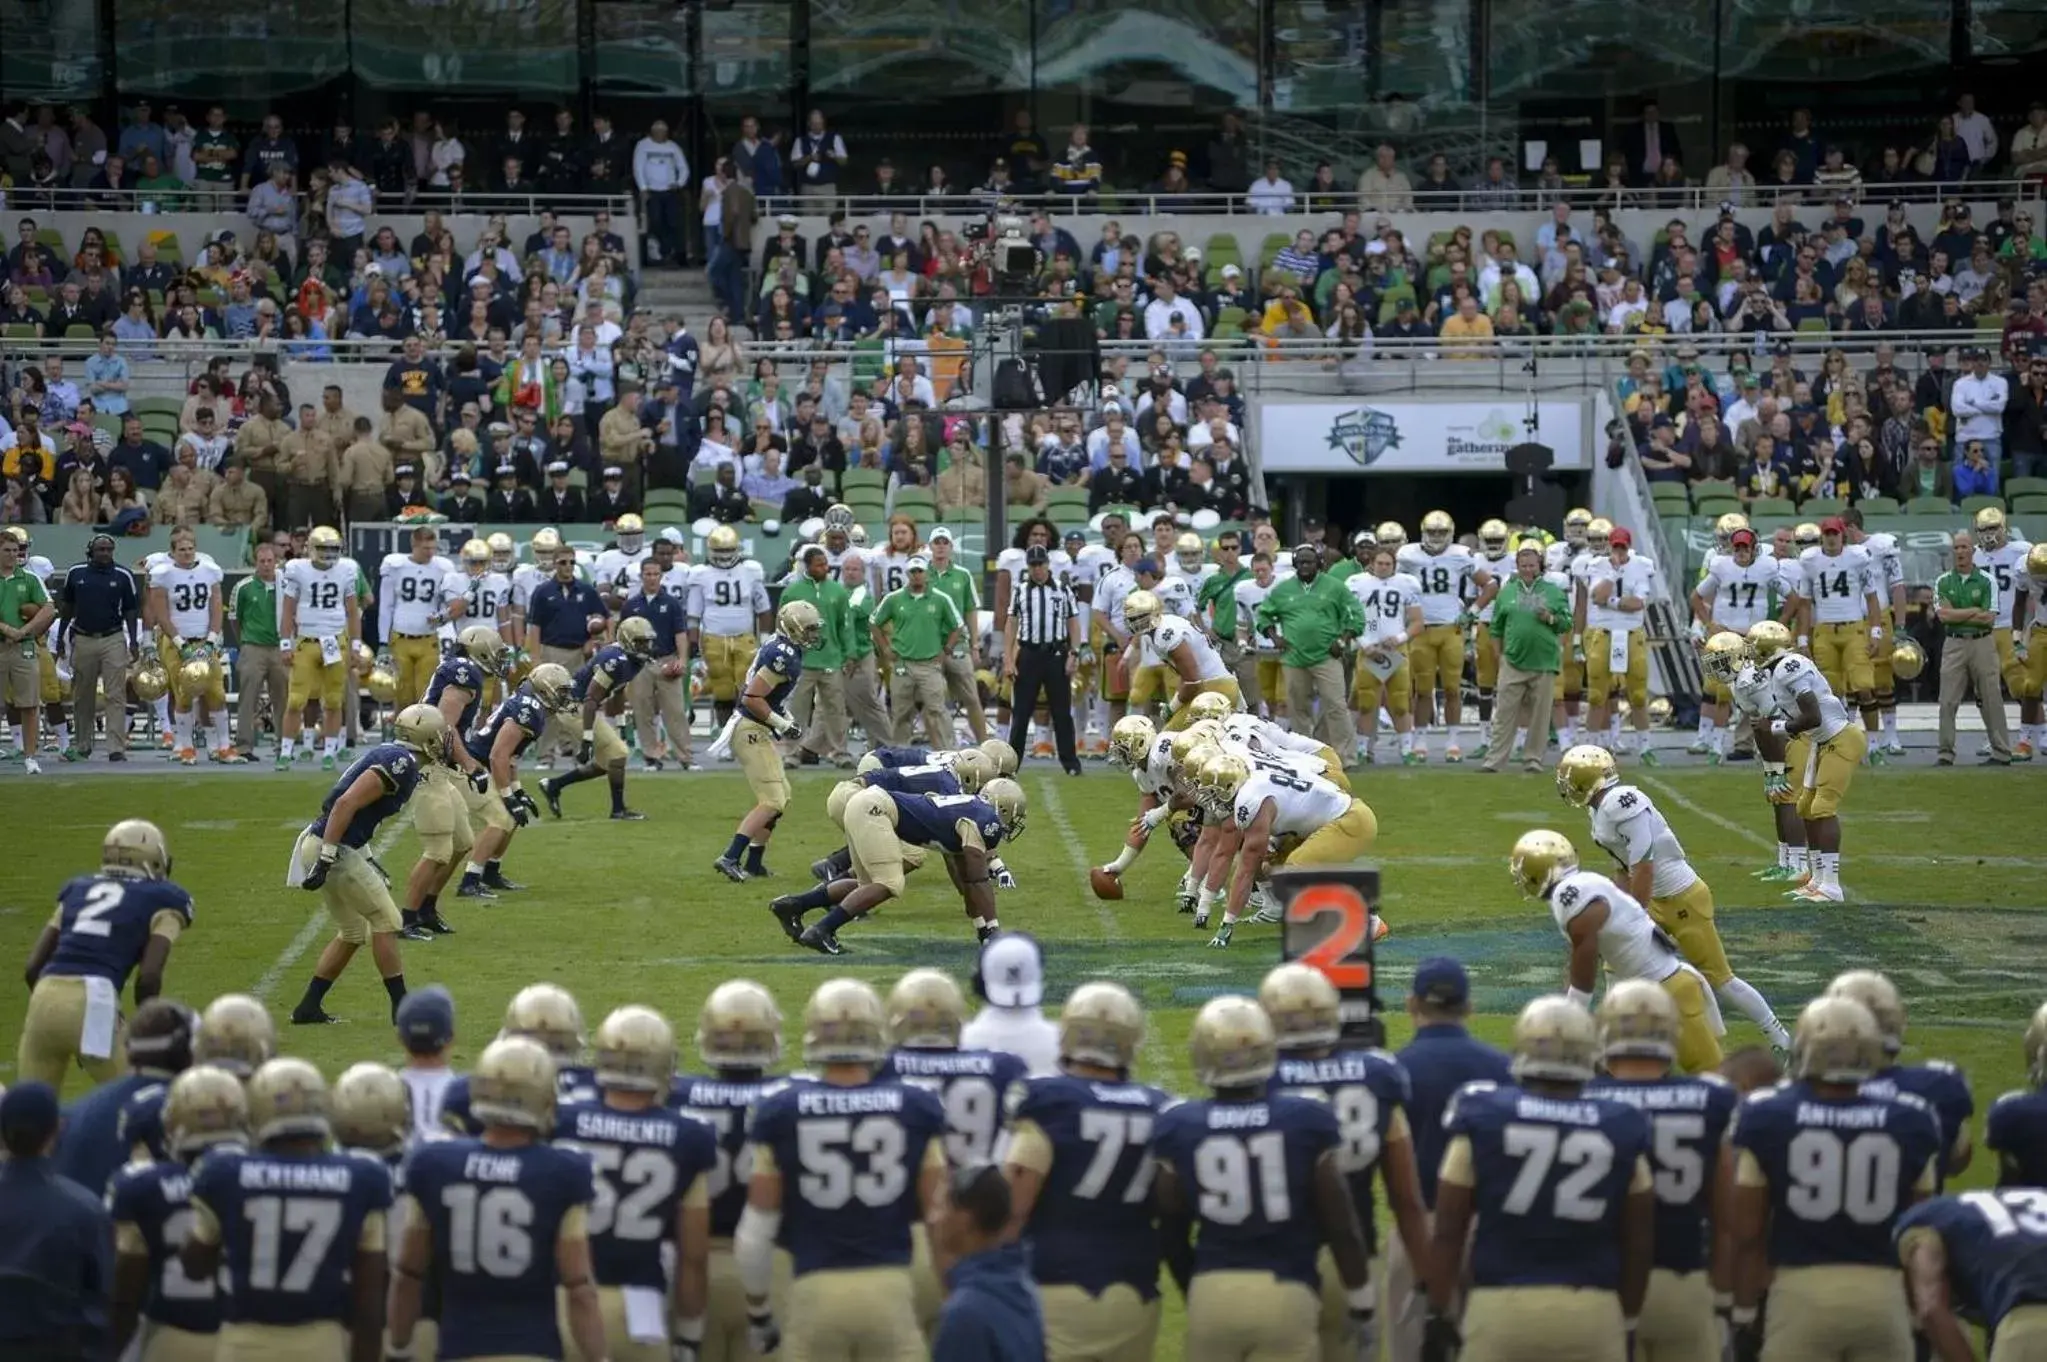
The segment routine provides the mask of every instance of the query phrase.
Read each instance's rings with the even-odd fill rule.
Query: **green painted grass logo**
[[[1342,414],[1332,422],[1327,442],[1329,448],[1343,453],[1361,467],[1369,466],[1402,444],[1395,419],[1391,414],[1362,406]]]

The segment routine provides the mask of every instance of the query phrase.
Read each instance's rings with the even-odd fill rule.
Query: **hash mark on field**
[[[1749,827],[1724,816],[1686,797],[1665,780],[1644,774],[1638,774],[1638,783],[1648,786],[1659,792],[1674,804],[1748,841],[1757,847],[1774,852],[1776,848],[1776,842],[1759,834]]]
[[[266,1002],[283,977],[302,957],[320,935],[326,923],[326,916],[323,912],[311,916],[259,979],[252,993],[260,1001]],[[382,855],[389,850],[406,825],[401,820],[391,824],[375,838],[366,853],[380,861]],[[305,825],[298,825],[302,831]]]

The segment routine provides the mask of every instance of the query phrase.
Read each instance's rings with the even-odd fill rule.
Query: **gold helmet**
[[[677,1045],[673,1027],[659,1011],[636,1004],[614,1009],[599,1026],[593,1041],[595,1079],[601,1088],[646,1092],[666,1098],[676,1070]]]
[[[870,788],[858,780],[841,780],[836,783],[828,794],[826,804],[827,817],[831,822],[842,826],[846,808],[853,797]]]
[[[641,616],[629,616],[619,622],[616,637],[619,646],[632,658],[644,660],[653,656],[656,641],[654,627],[649,620]]]
[[[979,793],[979,797],[994,808],[1003,830],[1003,839],[1008,842],[1015,842],[1024,832],[1026,813],[1026,793],[1013,778],[1003,776],[986,782]]]
[[[1585,541],[1588,529],[1594,518],[1589,509],[1581,507],[1570,509],[1564,520],[1564,533],[1566,542],[1574,548],[1582,546]]]
[[[1659,727],[1667,727],[1673,718],[1674,706],[1668,697],[1659,695],[1651,698],[1648,709],[1652,723]]]
[[[1584,539],[1585,548],[1592,552],[1602,554],[1607,552],[1610,546],[1610,538],[1613,528],[1611,521],[1603,517],[1595,517],[1586,524]]]
[[[316,568],[323,570],[333,567],[340,559],[344,545],[341,534],[330,526],[321,525],[313,528],[307,538],[308,555]]]
[[[1912,680],[1922,673],[1926,664],[1925,653],[1918,643],[1908,638],[1898,638],[1891,654],[1891,664],[1894,677],[1901,680]]]
[[[2047,1004],[2043,1004],[2032,1016],[2023,1035],[2023,1044],[2029,1079],[2036,1087],[2047,1087]]]
[[[1599,1032],[1592,1016],[1582,1005],[1563,995],[1548,995],[1531,1000],[1518,1015],[1513,1029],[1511,1073],[1518,1082],[1531,1079],[1582,1083],[1593,1078],[1599,1049]]]
[[[1203,760],[1192,774],[1196,796],[1210,812],[1219,816],[1232,807],[1239,790],[1250,777],[1252,768],[1243,756],[1217,748]]]
[[[364,673],[363,687],[379,705],[391,704],[395,701],[397,688],[397,675],[394,667],[381,659],[375,659]]]
[[[1877,971],[1858,969],[1841,973],[1828,986],[1826,996],[1851,998],[1863,1005],[1876,1021],[1888,1054],[1895,1055],[1902,1050],[1906,1024],[1906,1009],[1898,990],[1888,978]]]
[[[1161,601],[1153,592],[1140,589],[1130,593],[1124,600],[1124,622],[1132,636],[1142,636],[1150,632],[1157,624],[1162,611]]]
[[[545,709],[553,713],[566,713],[576,705],[573,693],[573,678],[564,665],[553,663],[543,663],[535,667],[527,679],[526,684]]]
[[[396,742],[419,753],[423,763],[441,763],[447,760],[450,731],[446,718],[437,707],[418,702],[401,710],[393,721],[393,733]]]
[[[1618,783],[1619,777],[1615,759],[1606,749],[1594,744],[1580,744],[1567,750],[1560,759],[1555,775],[1555,781],[1559,795],[1574,807],[1586,807],[1596,793]]]
[[[1397,551],[1408,542],[1405,530],[1397,521],[1388,520],[1379,524],[1374,531],[1375,548],[1389,548]]]
[[[1510,870],[1516,886],[1528,897],[1544,898],[1555,883],[1578,868],[1579,860],[1573,844],[1562,834],[1552,830],[1536,829],[1523,834],[1516,842],[1510,855]]]
[[[481,577],[491,569],[493,556],[491,546],[482,538],[471,538],[462,545],[459,554],[463,568],[471,577]]]
[[[359,641],[354,645],[353,660],[354,670],[362,675],[367,676],[377,664],[377,655],[366,642]]]
[[[1096,980],[1078,987],[1068,998],[1059,1018],[1061,1061],[1091,1064],[1121,1071],[1130,1068],[1144,1035],[1144,1011],[1135,997],[1122,984]]]
[[[1801,550],[1820,546],[1822,537],[1819,525],[1815,522],[1801,522],[1795,526],[1793,533],[1794,544]]]
[[[803,1057],[806,1064],[879,1064],[888,1056],[887,1017],[881,998],[869,984],[853,978],[837,978],[820,985],[807,1003],[804,1016]]]
[[[1675,1059],[1681,1021],[1674,1001],[1659,984],[1643,979],[1626,979],[1610,985],[1597,1011],[1599,1050],[1605,1058],[1636,1057],[1669,1060]]]
[[[1265,976],[1259,988],[1258,1001],[1273,1022],[1280,1051],[1335,1045],[1340,1037],[1340,999],[1337,989],[1320,970],[1298,962],[1279,965]]]
[[[1721,515],[1715,522],[1714,535],[1718,550],[1723,553],[1729,552],[1731,548],[1731,538],[1736,531],[1749,528],[1749,520],[1743,513],[1730,511]]]
[[[1505,552],[1509,536],[1509,528],[1503,520],[1495,518],[1484,521],[1478,529],[1478,537],[1481,547],[1486,554],[1496,557]]]
[[[211,649],[202,644],[192,649],[179,668],[178,679],[181,692],[188,695],[203,694],[210,685],[215,675],[217,665]]]
[[[719,525],[711,531],[706,540],[706,549],[709,562],[720,569],[736,566],[741,560],[743,550],[739,532],[730,525]]]
[[[805,650],[816,649],[824,640],[824,628],[821,615],[814,603],[804,600],[788,601],[780,607],[776,619],[777,630],[792,643]]]
[[[2047,541],[2030,546],[2025,559],[2025,571],[2033,580],[2036,590],[2047,586]]]
[[[979,749],[994,763],[997,776],[1012,776],[1018,771],[1019,759],[1015,748],[1005,740],[998,738],[990,738],[978,744]]]
[[[168,1147],[176,1157],[188,1159],[195,1152],[213,1144],[246,1141],[249,1121],[247,1102],[241,1080],[220,1066],[196,1063],[179,1074],[171,1083],[162,1108],[162,1122]]]
[[[559,531],[551,526],[546,526],[535,532],[530,541],[529,545],[533,561],[545,567],[551,566],[552,557],[563,545]]]
[[[958,983],[949,975],[937,969],[926,968],[909,971],[895,985],[886,999],[890,1041],[897,1047],[932,1049],[953,1049],[959,1046],[967,1005]]]
[[[546,1134],[553,1129],[557,1087],[557,1064],[542,1044],[527,1036],[502,1035],[485,1048],[470,1076],[471,1113],[476,1120],[486,1125],[519,1127]]]
[[[216,998],[203,1010],[191,1050],[194,1064],[212,1064],[244,1080],[272,1058],[276,1051],[276,1032],[270,1014],[260,1001],[244,994],[228,994]]]
[[[1278,1045],[1273,1021],[1255,1000],[1238,994],[1212,998],[1199,1012],[1190,1030],[1189,1045],[1195,1079],[1210,1090],[1243,1088],[1265,1084],[1276,1068]]]
[[[1221,746],[1223,735],[1220,725],[1211,720],[1200,720],[1172,735],[1169,743],[1170,763],[1175,774],[1188,772],[1196,754],[1208,748]]]
[[[1175,561],[1183,573],[1191,574],[1199,570],[1206,556],[1206,548],[1199,534],[1190,531],[1181,533],[1175,541],[1174,554]]]
[[[412,1129],[411,1095],[408,1087],[391,1068],[376,1062],[360,1062],[347,1069],[336,1082],[330,1096],[331,1118],[336,1141],[344,1147],[363,1149],[379,1155],[393,1154],[404,1146]]]
[[[577,1062],[582,1054],[586,1038],[578,1004],[568,991],[554,984],[542,982],[530,985],[518,992],[508,1005],[500,1033],[504,1036],[525,1036],[541,1044],[558,1065]]]
[[[953,775],[959,782],[962,792],[969,794],[978,793],[990,782],[998,778],[994,762],[984,753],[977,748],[967,748],[951,754],[947,763]]]
[[[507,671],[510,651],[503,637],[498,631],[485,625],[477,624],[461,629],[457,639],[458,647],[463,654],[480,665],[487,674],[501,676]]]
[[[328,1091],[322,1073],[310,1062],[295,1057],[281,1056],[266,1061],[248,1080],[246,1091],[251,1133],[258,1142],[290,1138],[328,1139],[331,1134]]]
[[[2008,530],[2005,512],[1996,506],[1989,506],[1977,511],[1973,521],[1975,533],[1979,547],[1991,550],[2001,548],[2007,540]]]
[[[1758,665],[1766,664],[1791,648],[1793,643],[1792,635],[1786,626],[1776,620],[1764,619],[1751,626],[1748,631],[1747,638],[1751,660]]]
[[[136,697],[144,703],[153,703],[168,692],[170,683],[166,670],[154,656],[146,657],[129,676],[129,684]]]
[[[628,512],[618,517],[613,526],[618,548],[628,554],[637,552],[644,544],[644,521],[638,514]]]
[[[1867,1080],[1883,1067],[1885,1060],[1883,1037],[1876,1020],[1863,1004],[1846,995],[1829,994],[1809,1002],[1794,1025],[1790,1070],[1793,1078],[1809,1081],[1855,1085]]]
[[[1434,553],[1448,547],[1455,537],[1455,522],[1448,513],[1440,510],[1434,510],[1426,513],[1421,522],[1421,534],[1423,545]]]
[[[510,572],[517,564],[517,547],[515,541],[507,533],[497,532],[490,535],[486,541],[489,550],[491,567],[498,572]]]
[[[1112,763],[1124,769],[1138,770],[1143,768],[1156,741],[1157,731],[1151,720],[1141,715],[1131,714],[1117,721],[1112,729],[1109,747],[1109,756]]]
[[[737,979],[725,982],[712,991],[702,1006],[694,1044],[705,1063],[717,1069],[767,1069],[779,1061],[782,1049],[782,1015],[770,990],[751,980]]]
[[[824,516],[824,520],[828,532],[832,530],[849,533],[855,526],[856,517],[851,508],[841,503],[835,503],[828,508]]]
[[[1236,712],[1236,707],[1227,695],[1212,690],[1196,694],[1189,702],[1187,707],[1190,717],[1190,722],[1211,721],[1219,723],[1230,715]]]
[[[164,879],[170,874],[172,858],[161,830],[153,823],[140,819],[125,819],[110,828],[102,841],[102,869],[111,872],[136,874],[148,879]]]
[[[1708,677],[1724,684],[1731,683],[1751,660],[1751,653],[1748,643],[1739,633],[1723,629],[1707,639],[1703,649],[1702,666]]]

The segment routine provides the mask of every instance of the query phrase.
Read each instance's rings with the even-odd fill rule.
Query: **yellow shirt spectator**
[[[1494,332],[1491,319],[1479,310],[1475,299],[1468,296],[1459,302],[1457,311],[1445,319],[1439,331],[1440,351],[1445,359],[1481,359],[1491,351]]]

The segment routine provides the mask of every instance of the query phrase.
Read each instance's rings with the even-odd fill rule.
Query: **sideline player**
[[[726,724],[735,710],[747,708],[738,698],[751,673],[741,674],[741,659],[753,656],[757,666],[760,637],[770,626],[772,608],[759,563],[745,558],[740,535],[731,525],[719,525],[706,538],[706,561],[690,570],[686,613],[689,623],[691,656],[703,659],[716,722]]]
[[[643,519],[637,514],[627,513],[619,516],[613,525],[614,544],[599,551],[592,563],[591,576],[609,608],[615,615],[640,580],[639,567],[652,553],[645,536]]]
[[[1703,643],[1724,632],[1742,636],[1758,621],[1774,617],[1773,594],[1782,574],[1776,561],[1759,556],[1757,535],[1744,525],[1731,531],[1727,553],[1711,556],[1690,600],[1697,638]],[[1726,756],[1727,734],[1732,726],[1731,677],[1723,678],[1707,668],[1707,688],[1711,703],[1701,714],[1696,742],[1687,750],[1708,756],[1716,765]]]
[[[783,604],[776,617],[777,631],[760,644],[739,690],[739,699],[709,751],[714,758],[734,750],[756,803],[741,820],[727,850],[714,863],[714,869],[736,883],[772,875],[763,862],[766,846],[789,803],[790,790],[777,739],[798,740],[804,731],[787,712],[787,703],[802,673],[804,652],[823,642],[823,619],[813,603],[799,600]]]
[[[1477,533],[1479,547],[1475,559],[1477,567],[1496,584],[1490,594],[1480,593],[1469,585],[1467,602],[1475,618],[1475,672],[1480,710],[1481,742],[1475,755],[1482,760],[1487,754],[1486,736],[1490,731],[1500,655],[1489,626],[1493,617],[1494,600],[1501,586],[1514,576],[1516,551],[1509,548],[1510,529],[1505,521],[1495,518],[1482,523]]]
[[[1359,637],[1351,699],[1357,722],[1357,754],[1366,765],[1375,763],[1374,745],[1382,703],[1391,716],[1403,765],[1425,762],[1426,750],[1418,750],[1412,710],[1415,686],[1410,677],[1410,645],[1427,631],[1420,582],[1411,574],[1399,570],[1394,550],[1377,546],[1370,551],[1367,570],[1351,574],[1344,584],[1358,600],[1365,622],[1365,633]]]
[[[1574,632],[1565,636],[1562,665],[1552,717],[1562,748],[1577,745],[1585,679],[1585,662],[1583,650],[1583,616],[1574,618]],[[1545,553],[1544,574],[1575,603],[1580,561],[1590,561],[1592,528],[1596,519],[1583,507],[1568,511],[1564,523],[1564,538],[1549,545]],[[1603,557],[1605,536],[1611,526],[1600,519],[1600,553]]]
[[[1874,659],[1885,650],[1885,619],[1872,583],[1870,553],[1862,546],[1848,543],[1845,520],[1837,516],[1821,521],[1821,545],[1800,553],[1801,582],[1794,600],[1793,612],[1800,623],[1800,648],[1809,648],[1811,659],[1835,695],[1848,697],[1873,720],[1875,711]]]
[[[2003,511],[1993,505],[1977,512],[1974,521],[1978,566],[1990,576],[1998,592],[1992,606],[1992,615],[2001,621],[1993,629],[2002,678],[2009,693],[2023,704],[2039,696],[2019,647],[2020,634],[2013,605],[2014,595],[2025,590],[2029,545],[2022,536],[2014,533]]]
[[[1445,757],[1451,763],[1461,762],[1462,683],[1466,652],[1464,629],[1471,616],[1464,599],[1469,588],[1480,606],[1490,601],[1498,588],[1491,576],[1456,538],[1455,523],[1447,513],[1436,509],[1423,516],[1420,543],[1406,545],[1396,552],[1398,569],[1419,583],[1424,629],[1409,646],[1409,660],[1420,721],[1425,731],[1437,725],[1436,691],[1442,691],[1441,720],[1447,735]],[[1414,752],[1426,762],[1426,737],[1416,741]]]
[[[1855,722],[1815,663],[1788,649],[1786,630],[1769,620],[1752,627],[1749,642],[1756,666],[1769,680],[1773,719],[1780,724],[1787,740],[1786,759],[1808,845],[1810,881],[1789,892],[1804,900],[1840,902],[1845,897],[1840,880],[1841,840],[1839,809],[1869,746],[1865,729]]]
[[[323,770],[333,770],[340,740],[347,675],[362,639],[357,565],[342,554],[343,538],[331,526],[317,526],[307,536],[307,557],[286,562],[280,575],[279,606],[279,647],[291,666],[285,709],[280,721],[280,743],[276,766],[281,770],[291,766],[306,704],[315,699],[320,701]]]
[[[103,838],[100,871],[72,879],[59,893],[58,904],[30,952],[24,972],[32,987],[18,1045],[15,1073],[19,1081],[43,1081],[59,1093],[74,1061],[97,1085],[117,1077],[124,1045],[118,998],[132,972],[137,1006],[161,994],[164,968],[172,948],[193,917],[192,896],[169,877],[173,862],[162,832],[151,822],[132,818],[115,824]]]
[[[2020,740],[2013,750],[2013,761],[2029,760],[2047,745],[2047,723],[2043,723],[2043,692],[2047,692],[2047,544],[2028,546],[2024,560],[2024,571],[2015,580],[2015,590],[2009,617],[2016,659],[2026,670],[2026,682],[2020,696],[2021,714]]]
[[[514,832],[539,816],[539,806],[518,780],[517,758],[544,733],[550,716],[565,715],[575,708],[571,674],[561,664],[541,663],[463,740],[470,757],[487,769],[491,796],[503,811],[484,809],[484,828],[477,836],[457,895],[461,897],[483,897],[483,891],[508,892],[523,887],[504,878],[500,862]]]
[[[1249,558],[1251,576],[1236,583],[1233,589],[1237,626],[1237,643],[1244,656],[1244,666],[1251,671],[1254,683],[1246,692],[1246,699],[1262,717],[1281,722],[1286,715],[1285,690],[1278,646],[1268,631],[1257,627],[1257,610],[1278,583],[1273,556],[1260,550]]]
[[[1632,553],[1632,532],[1614,527],[1607,536],[1608,552],[1604,560],[1588,563],[1579,609],[1586,626],[1583,631],[1592,740],[1624,752],[1618,708],[1610,702],[1617,685],[1625,689],[1639,759],[1648,767],[1660,764],[1649,738],[1648,647],[1645,625],[1647,603],[1654,595],[1657,567],[1652,559]]]
[[[610,818],[615,821],[643,821],[645,816],[625,805],[625,779],[629,749],[602,713],[603,707],[612,696],[621,694],[653,657],[655,638],[652,622],[641,616],[630,616],[617,623],[616,641],[601,646],[574,674],[570,695],[580,707],[581,737],[574,770],[540,780],[541,793],[553,818],[562,818],[561,793],[567,787],[603,776],[608,780],[611,802]]]
[[[460,550],[460,566],[444,579],[440,604],[445,619],[439,634],[444,652],[457,643],[462,630],[478,624],[499,634],[512,650],[523,640],[512,603],[513,589],[509,575],[497,565],[502,558],[495,541],[503,541],[502,555],[516,554],[509,537],[498,533],[489,540],[469,539]],[[498,676],[485,678],[488,688],[482,703],[494,707],[503,691]],[[517,663],[516,657],[507,657],[507,675]]]
[[[1566,751],[1555,772],[1558,791],[1567,803],[1587,810],[1593,841],[1613,858],[1625,877],[1623,887],[1648,910],[1651,920],[1673,939],[1685,959],[1695,967],[1724,1002],[1744,1013],[1763,1031],[1776,1051],[1788,1051],[1789,1035],[1759,991],[1734,974],[1718,933],[1711,889],[1691,865],[1671,825],[1644,789],[1622,783],[1611,753],[1587,743]]]
[[[1911,643],[1906,631],[1908,607],[1904,567],[1895,534],[1887,533],[1868,534],[1863,527],[1863,513],[1859,507],[1848,507],[1842,514],[1849,542],[1864,548],[1869,558],[1868,589],[1877,598],[1884,633],[1873,661],[1874,696],[1878,712],[1873,721],[1867,710],[1862,717],[1872,736],[1872,751],[1882,750],[1887,756],[1902,756],[1906,751],[1898,732],[1896,681],[1892,655],[1900,642]]]
[[[222,571],[214,561],[198,552],[196,534],[187,526],[172,531],[169,561],[156,567],[149,576],[149,611],[156,625],[158,656],[171,687],[176,759],[185,766],[196,765],[195,730],[202,707],[213,729],[212,761],[230,764],[241,761],[233,749],[220,655],[225,604]]]
[[[476,845],[472,814],[487,827],[501,825],[507,833],[514,824],[499,800],[489,794],[490,770],[461,741],[475,722],[489,678],[503,675],[509,651],[501,635],[483,624],[464,627],[453,649],[434,671],[422,702],[437,709],[448,726],[447,760],[426,767],[425,788],[413,803],[414,823],[421,845],[421,856],[408,879],[401,937],[419,942],[455,930],[438,914],[437,898]],[[495,892],[479,889],[468,897],[495,897]]]
[[[431,526],[418,526],[412,531],[409,553],[386,555],[381,564],[377,594],[379,611],[378,638],[395,663],[395,710],[421,701],[439,657],[439,630],[447,617],[443,603],[447,581],[457,570],[439,551],[439,531]]]

